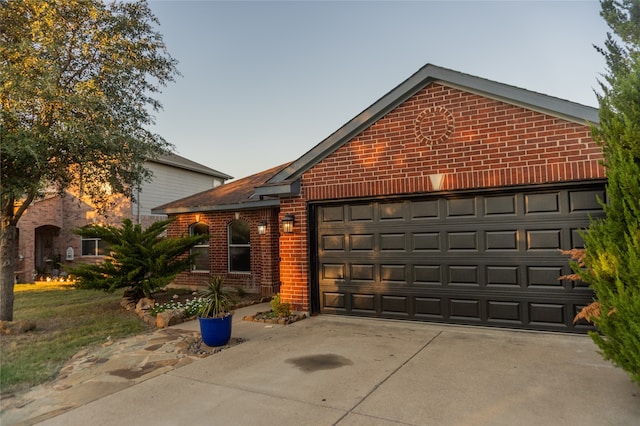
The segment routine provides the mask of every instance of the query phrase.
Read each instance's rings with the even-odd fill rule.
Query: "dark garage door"
[[[582,284],[557,278],[571,272],[566,258],[558,250],[583,246],[578,229],[588,226],[589,217],[603,214],[596,197],[604,198],[604,185],[587,186],[555,189],[530,189],[526,191],[476,194],[456,194],[427,198],[356,201],[313,206],[311,214],[315,216],[314,289],[315,305],[324,313],[545,330],[582,331],[588,328],[583,324],[573,325],[572,320],[576,312],[592,300],[592,292]]]

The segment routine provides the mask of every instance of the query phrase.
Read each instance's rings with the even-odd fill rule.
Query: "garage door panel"
[[[440,200],[429,200],[425,201],[416,201],[411,203],[409,207],[409,217],[414,221],[432,221],[436,219],[440,218]]]
[[[560,213],[560,204],[559,195],[556,191],[551,193],[533,194],[525,194],[525,213],[528,215],[533,215],[543,213],[547,214],[552,213]]]
[[[499,230],[495,231],[487,231],[485,235],[485,250],[490,251],[495,250],[518,251],[518,243],[519,239],[518,234],[518,230]]]
[[[348,239],[349,243],[349,249],[355,251],[373,251],[375,248],[375,238],[374,234],[351,234]]]
[[[344,235],[323,235],[321,241],[321,250],[326,251],[337,251],[344,252],[345,248],[345,240]]]
[[[441,237],[440,232],[426,232],[422,233],[411,233],[412,243],[412,251],[417,252],[434,252],[441,251]]]
[[[480,287],[478,266],[474,265],[450,265],[448,268],[448,285],[453,286],[463,286],[467,287],[471,286]]]
[[[441,265],[413,265],[413,269],[414,283],[417,284],[442,285],[443,280],[442,277],[442,270]]]
[[[490,217],[499,216],[502,220],[507,216],[512,216],[516,214],[516,195],[505,195],[503,196],[493,196],[484,198],[484,203],[485,212],[486,216]]]
[[[521,282],[519,273],[520,267],[515,265],[513,266],[506,266],[486,265],[486,283],[487,287],[495,286],[515,288],[519,287]]]
[[[447,235],[447,245],[448,249],[452,251],[463,250],[478,250],[478,232],[474,231],[465,231],[463,232],[449,232]]]
[[[348,215],[350,221],[359,222],[363,221],[368,222],[373,221],[373,205],[350,205],[349,208],[349,217]]]
[[[361,313],[376,314],[376,308],[375,303],[376,295],[374,294],[351,294],[351,309],[354,313],[358,313],[358,311]]]
[[[564,327],[567,322],[567,318],[566,305],[562,304],[540,303],[529,303],[529,324],[534,325],[556,327]]]
[[[524,324],[522,312],[522,302],[510,301],[488,300],[487,303],[487,313],[489,321],[514,325],[520,326]]]
[[[450,199],[446,200],[447,212],[447,218],[459,218],[463,217],[468,218],[477,216],[477,201],[475,197],[470,198]]]
[[[564,288],[563,282],[558,278],[563,275],[563,266],[527,266],[527,286],[531,288],[537,287],[554,288]]]
[[[606,194],[604,190],[600,189],[596,190],[569,191],[570,209],[571,212],[598,212],[602,210],[599,200],[604,201],[606,198]]]
[[[357,201],[316,206],[316,259],[314,263],[321,312],[466,324],[479,324],[545,330],[584,331],[592,328],[587,324],[571,322],[575,313],[592,300],[593,293],[585,284],[557,278],[571,273],[568,260],[558,250],[584,246],[579,231],[589,225],[589,217],[603,214],[596,198],[605,196],[603,187],[593,186],[565,189],[431,197],[391,200]]]
[[[393,315],[397,315],[403,317],[408,317],[409,307],[409,298],[406,296],[393,296],[381,295],[381,306],[383,314]]]
[[[381,251],[407,251],[406,238],[405,233],[384,233],[379,236],[380,240],[380,244],[379,246]]]
[[[404,203],[385,203],[383,204],[378,204],[379,210],[379,217],[381,221],[396,221],[405,219],[405,207]]]
[[[451,298],[449,301],[449,310],[451,319],[461,319],[468,321],[481,322],[480,309],[480,301],[475,299],[467,299]]]

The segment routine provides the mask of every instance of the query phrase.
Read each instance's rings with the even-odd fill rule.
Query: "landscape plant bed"
[[[274,324],[287,325],[298,321],[306,318],[306,314],[302,313],[292,313],[291,315],[284,317],[278,317],[276,313],[272,311],[266,311],[262,312],[259,312],[254,315],[249,315],[244,317],[243,320],[246,321],[266,323]]]

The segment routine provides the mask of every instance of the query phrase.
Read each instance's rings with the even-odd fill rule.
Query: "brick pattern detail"
[[[445,174],[442,190],[448,191],[605,178],[601,151],[591,138],[588,126],[572,122],[439,84],[431,84],[406,101],[347,143],[325,158],[302,176],[303,193],[299,198],[282,201],[280,214],[294,213],[296,218],[295,234],[281,237],[281,275],[283,300],[291,302],[298,310],[308,310],[310,306],[306,212],[306,203],[310,201],[432,192],[429,174]],[[450,112],[455,123],[454,129],[448,138],[432,145],[426,144],[415,135],[416,118],[424,111],[431,108]]]

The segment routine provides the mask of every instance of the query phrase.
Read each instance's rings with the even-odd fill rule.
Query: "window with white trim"
[[[89,238],[81,237],[81,256],[91,257],[106,256],[109,252],[109,245],[104,241],[100,238]]]

